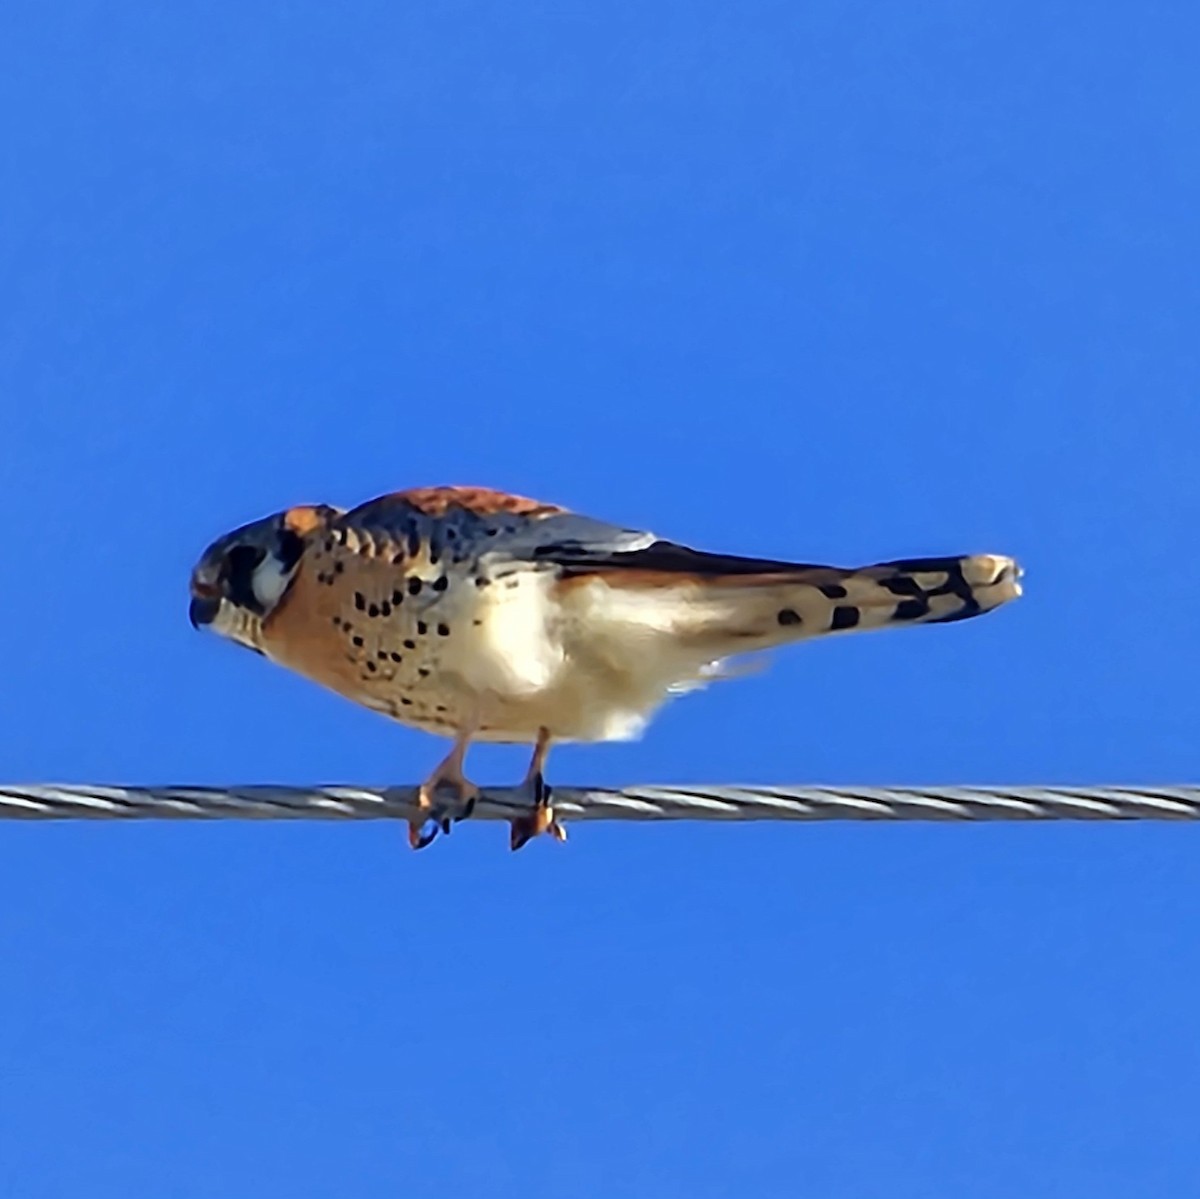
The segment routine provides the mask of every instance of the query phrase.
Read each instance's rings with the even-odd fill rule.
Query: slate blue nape
[[[399,487],[446,482],[497,485],[716,552],[845,564],[961,552],[1013,553],[1025,566],[1025,598],[987,620],[832,639],[777,656],[768,671],[672,703],[643,741],[556,753],[549,781],[1055,782],[1196,780],[1197,405],[1197,15],[1190,6],[741,4],[101,6],[10,4],[0,51],[4,216],[0,224],[0,474],[7,502],[0,614],[2,781],[400,781],[420,778],[443,749],[188,627],[187,572],[220,532],[297,503],[352,505]],[[418,856],[390,824],[99,823],[0,827],[0,1192],[28,1199],[127,1196],[376,1196],[825,1196],[1119,1197],[1188,1194],[1196,1169],[1197,830],[1182,826],[591,825],[510,856],[501,826],[467,826]],[[481,779],[515,778],[524,754],[485,747],[471,761]]]

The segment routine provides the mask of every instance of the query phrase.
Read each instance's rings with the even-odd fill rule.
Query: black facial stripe
[[[299,560],[306,547],[305,539],[286,527],[280,530],[276,554],[282,570],[286,572],[291,570]]]
[[[222,569],[222,579],[227,597],[234,604],[260,615],[264,615],[264,608],[255,595],[253,588],[253,574],[265,557],[264,551],[250,546],[237,546],[229,551]]]

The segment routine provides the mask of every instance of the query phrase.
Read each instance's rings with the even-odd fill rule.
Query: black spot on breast
[[[380,604],[379,609],[380,615],[386,618],[391,616],[392,612],[392,606],[386,601],[384,601]]]
[[[428,631],[428,626],[426,622],[422,621],[417,622],[416,630],[418,635],[425,635]]]
[[[335,542],[333,537],[327,537],[324,542],[324,548],[327,553],[331,553],[333,551]]]
[[[372,661],[368,661],[366,664],[366,668],[369,673],[375,673],[377,669],[376,663]]]
[[[449,626],[443,623],[438,623],[437,630],[438,635],[445,637],[450,635],[450,630]]]
[[[428,668],[421,667],[423,668],[418,668],[418,673],[419,677],[424,678],[428,678],[431,672]]]
[[[402,591],[398,589],[395,589],[392,594],[392,604],[398,606],[402,604],[404,599],[404,595]]]
[[[371,603],[368,608],[367,611],[369,617],[374,618],[378,617],[380,614],[380,609],[377,604]]]
[[[392,564],[397,566],[401,565],[406,561],[407,555],[402,551],[395,554],[392,558]]]
[[[391,661],[398,664],[402,662],[403,659],[401,654],[397,652],[393,651],[389,654]]]
[[[474,580],[476,587],[481,589],[487,587],[490,583],[491,580],[483,576],[477,576]]]
[[[402,697],[400,701],[402,705],[407,706],[411,706],[413,702],[410,698],[406,697]]]
[[[336,561],[333,567],[335,574],[339,575],[343,573],[345,568],[343,561]]]
[[[847,595],[847,591],[845,587],[839,584],[824,584],[819,586],[819,589],[826,598],[833,599],[844,599]]]
[[[893,619],[898,620],[913,620],[918,619],[927,614],[929,610],[929,605],[927,600],[923,598],[904,599],[897,604]]]
[[[403,642],[404,647],[409,650],[415,650],[417,646],[415,641],[411,639],[405,639]]]
[[[379,660],[384,661],[388,659],[388,652],[384,650],[379,650],[376,655]]]
[[[362,636],[354,636],[352,639],[352,644],[357,648],[362,648],[364,645],[364,640]]]
[[[434,591],[443,592],[447,589],[449,581],[447,576],[440,576],[434,580],[431,585]]]
[[[407,589],[409,594],[415,596],[419,594],[422,588],[422,580],[416,576],[412,576],[407,581]]]
[[[793,626],[801,623],[801,617],[794,609],[786,608],[778,611],[777,618],[779,625],[784,626]]]
[[[356,592],[354,599],[355,607],[360,611],[364,611],[366,608],[366,600],[364,595],[360,592]]]
[[[830,627],[832,631],[838,631],[855,627],[860,623],[860,611],[856,606],[840,605],[834,608]]]

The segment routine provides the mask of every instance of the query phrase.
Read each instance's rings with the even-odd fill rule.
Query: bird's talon
[[[528,818],[517,818],[512,821],[510,827],[510,849],[515,852],[525,846],[535,834],[532,825],[532,821]]]
[[[510,846],[513,851],[520,849],[536,836],[547,833],[560,842],[566,841],[567,835],[549,803],[550,788],[544,784],[540,774],[530,779],[531,789],[537,797],[535,806],[529,814],[514,818],[510,823]]]
[[[422,823],[409,822],[409,844],[412,849],[417,850],[425,848],[435,840],[439,830],[438,822],[428,820]]]
[[[439,832],[447,836],[451,833],[453,824],[470,816],[473,812],[480,793],[478,787],[462,776],[461,769],[451,769],[445,764],[432,776],[419,786],[416,799],[417,810],[425,822],[419,826],[410,823],[409,843],[414,848],[422,848],[430,843]],[[437,794],[442,788],[457,791],[458,804],[450,802]],[[432,829],[425,831],[431,823]]]

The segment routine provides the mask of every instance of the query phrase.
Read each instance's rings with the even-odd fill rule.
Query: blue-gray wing
[[[608,559],[638,550],[655,542],[655,535],[586,517],[552,505],[481,488],[441,487],[399,492],[374,499],[340,516],[333,526],[353,529],[357,535],[379,545],[396,546],[410,558],[425,552],[432,563],[502,559],[553,564],[560,560]]]

